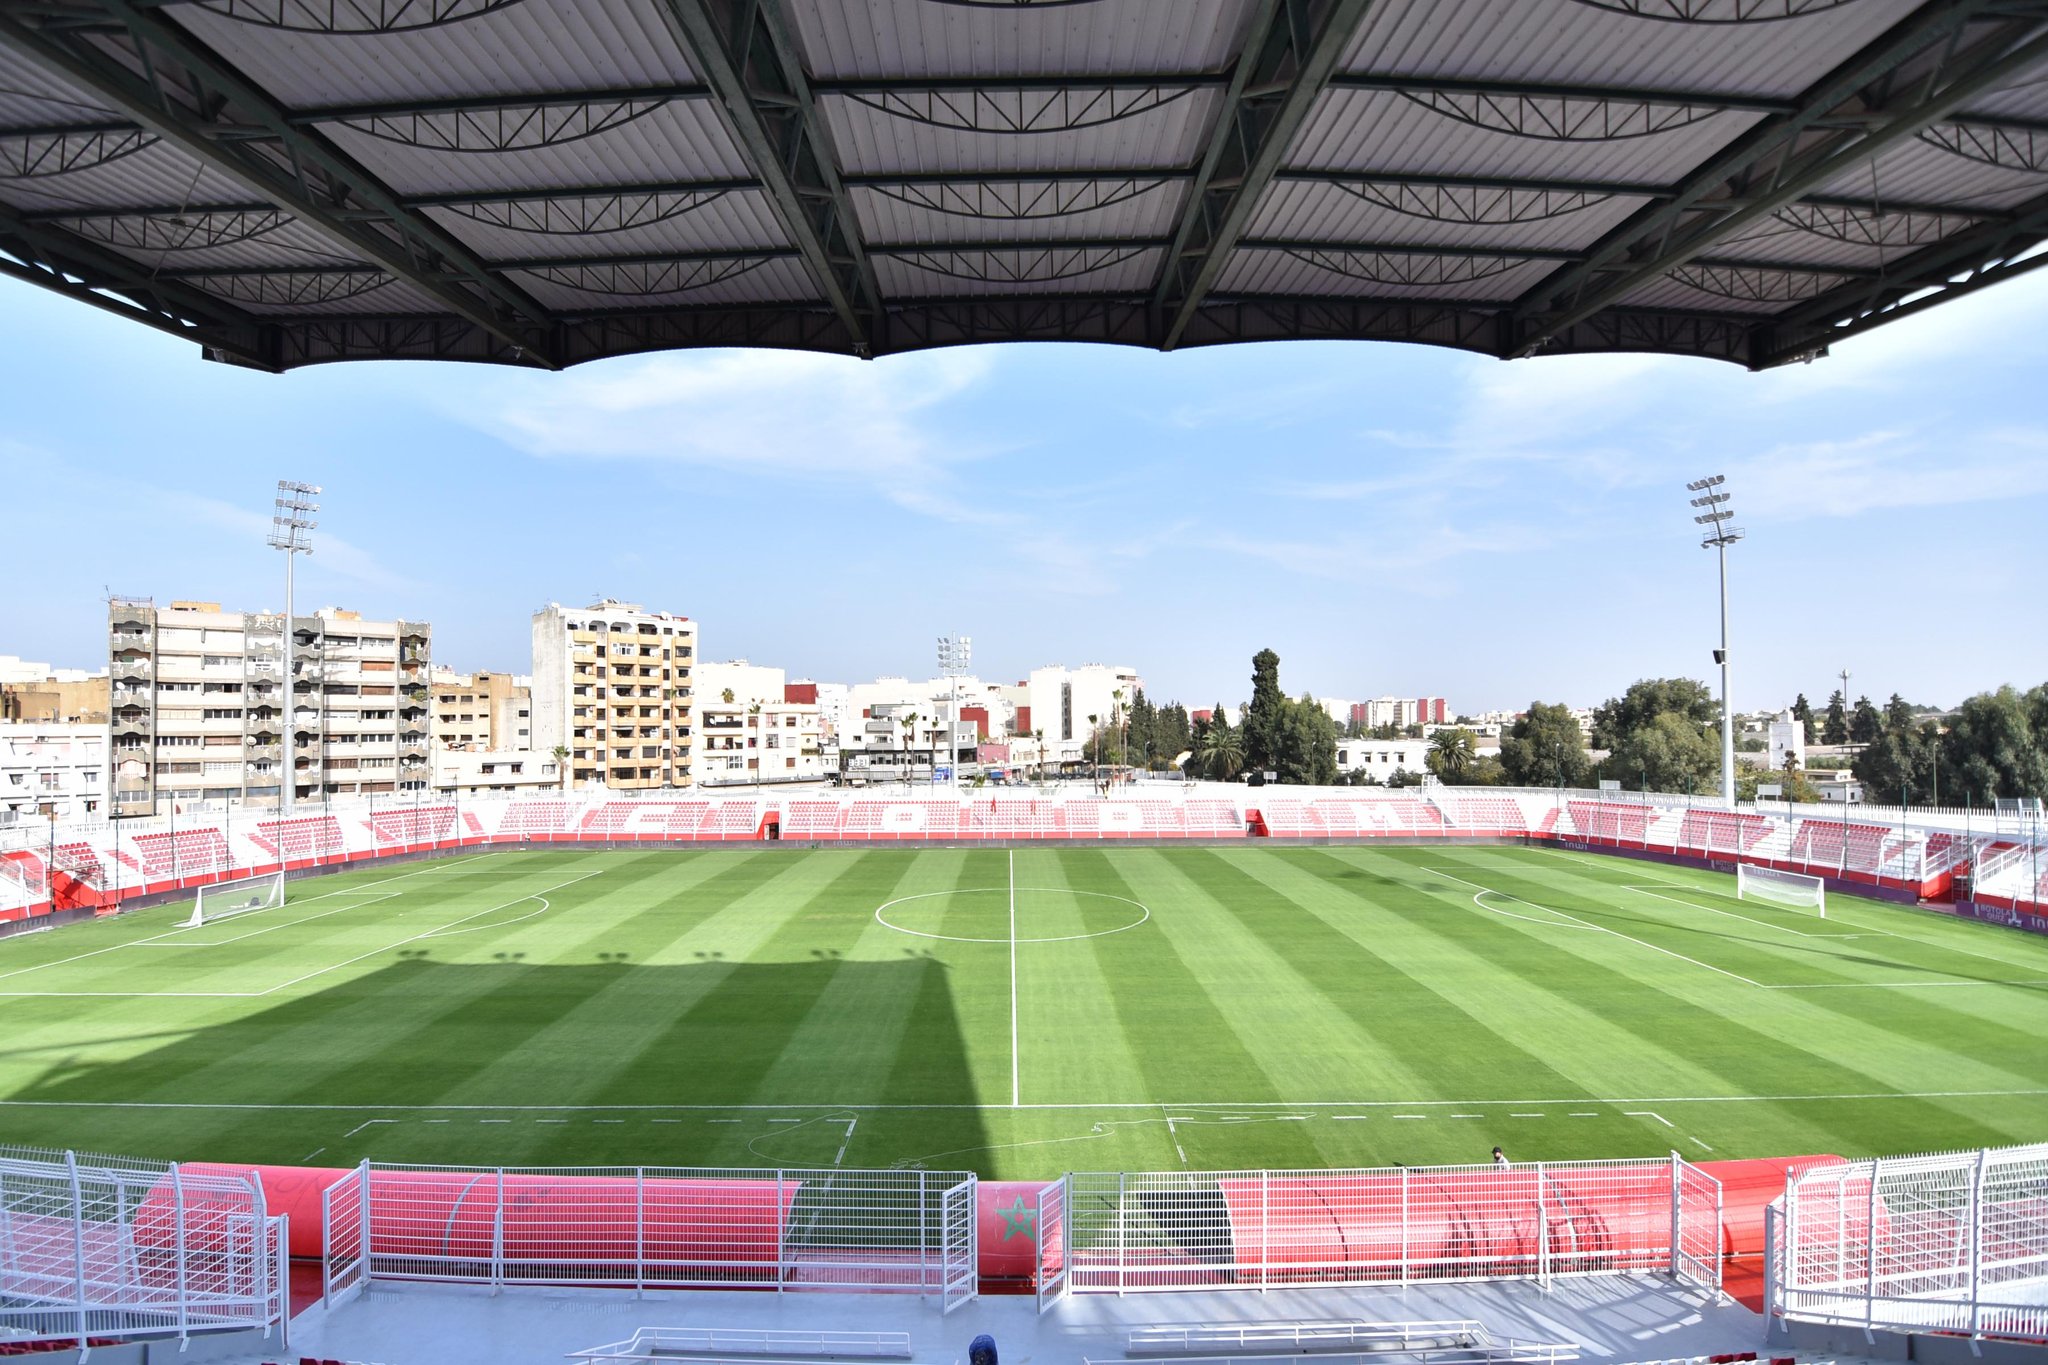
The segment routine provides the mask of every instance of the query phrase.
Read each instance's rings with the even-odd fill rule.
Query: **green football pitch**
[[[465,1164],[927,1166],[1017,1178],[1087,1170],[1418,1164],[1483,1160],[1497,1142],[1515,1159],[1897,1153],[2048,1138],[2048,940],[1910,909],[1831,896],[1827,915],[1735,898],[1732,877],[1632,861],[1517,847],[1188,847],[1080,849],[506,851],[295,881],[286,904],[186,927],[187,903],[0,942],[0,1141],[169,1158],[348,1165],[364,1158]]]

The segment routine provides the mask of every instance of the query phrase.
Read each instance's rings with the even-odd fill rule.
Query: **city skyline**
[[[263,541],[277,477],[326,485],[315,554],[300,566],[300,609],[330,604],[435,622],[438,658],[461,668],[525,672],[527,620],[538,606],[612,596],[701,621],[706,658],[770,661],[801,677],[918,676],[940,630],[973,634],[983,676],[1009,681],[1048,661],[1131,663],[1160,697],[1198,706],[1244,699],[1253,651],[1275,648],[1287,690],[1339,697],[1446,694],[1467,713],[1555,700],[1590,706],[1648,675],[1712,676],[1714,566],[1698,548],[1683,483],[1724,472],[1749,539],[1732,554],[1735,707],[1746,712],[1824,696],[1845,664],[1858,691],[1951,705],[1969,692],[2048,676],[2048,645],[1987,609],[2048,569],[2035,527],[2048,509],[2048,424],[2026,404],[2024,381],[2048,355],[2031,321],[2048,303],[2048,280],[2036,275],[1881,330],[1812,365],[1754,375],[1705,362],[1634,355],[1502,362],[1391,344],[1299,343],[1156,354],[1067,345],[984,347],[864,362],[783,352],[704,352],[608,361],[556,376],[447,365],[356,365],[269,376],[201,363],[189,347],[6,281],[0,299],[22,319],[5,341],[7,373],[33,401],[8,404],[0,445],[22,506],[36,507],[0,650],[62,666],[97,666],[106,592],[276,608],[283,575]],[[129,403],[92,401],[108,372],[121,374]]]

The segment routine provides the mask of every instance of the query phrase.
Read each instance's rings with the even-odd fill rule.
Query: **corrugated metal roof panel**
[[[525,271],[510,272],[510,278],[545,306],[570,314],[665,304],[681,307],[786,302],[816,303],[818,291],[800,261],[773,258],[746,270],[736,270],[691,287],[655,293],[623,294],[569,286],[542,275]]]
[[[843,171],[851,173],[1052,170],[1193,164],[1206,144],[1209,126],[1220,100],[1214,90],[1191,90],[1126,117],[1072,130],[1021,133],[965,130],[899,117],[842,95],[820,97]]]
[[[399,193],[419,193],[561,187],[609,183],[639,183],[664,179],[745,178],[749,171],[710,101],[678,100],[595,134],[567,143],[501,151],[451,152],[388,140],[346,125],[325,125],[326,134]]]
[[[1739,277],[1715,288],[1702,288],[1673,277],[1645,285],[1622,300],[1621,306],[1632,308],[1669,308],[1767,316],[1782,311],[1846,282],[1840,278],[1813,276],[1786,281],[1785,290],[1766,290],[1764,298],[1744,296]],[[1695,281],[1718,281],[1730,273],[1696,267],[1687,268]]]
[[[1345,274],[1316,262],[1315,253],[1296,254],[1280,251],[1242,249],[1233,253],[1219,277],[1216,292],[1224,296],[1265,295],[1413,298],[1438,298],[1472,301],[1510,302],[1556,267],[1549,263],[1474,261],[1449,263],[1449,275],[1440,282],[1431,273],[1438,258],[1416,257],[1380,262],[1356,262],[1367,270]],[[1403,279],[1428,278],[1431,283],[1407,284]]]
[[[157,224],[139,246],[133,223],[118,225],[96,222],[80,225],[62,222],[55,225],[128,257],[148,268],[182,272],[211,268],[250,267],[302,267],[313,270],[325,265],[356,265],[361,257],[334,248],[319,232],[303,224],[287,221],[271,230],[239,240],[200,246],[199,223],[194,222],[183,238],[185,245],[156,246],[157,241],[178,241],[178,227],[167,224]]]
[[[1589,245],[1648,202],[1640,197],[1513,194],[1497,190],[1456,190],[1439,193],[1427,187],[1374,186],[1379,203],[1337,185],[1283,181],[1273,186],[1260,204],[1247,237],[1327,241],[1408,241],[1471,246],[1495,244],[1548,248],[1581,248]],[[1525,220],[1469,222],[1423,216],[1427,212],[1461,213],[1494,219],[1521,214]],[[1404,206],[1409,212],[1387,207],[1387,203]]]
[[[0,199],[26,211],[109,207],[249,202],[258,197],[240,182],[222,174],[200,168],[189,156],[161,142],[153,142],[132,153],[64,173],[0,180]]]
[[[364,277],[364,289],[346,297],[330,297],[303,303],[278,302],[266,303],[225,294],[221,289],[208,287],[205,280],[187,281],[219,296],[246,312],[258,316],[301,316],[372,315],[395,313],[431,314],[441,311],[437,302],[402,281],[390,280],[376,285],[373,277]]]
[[[1396,0],[1374,6],[1343,60],[1342,70],[1545,82],[1550,84],[1659,85],[1673,88],[1789,97],[1914,11],[1917,0],[1857,0],[1789,19],[1743,23],[1695,24],[1645,17],[1587,3],[1530,3],[1526,0]]]
[[[1324,95],[1287,155],[1288,167],[1595,179],[1659,184],[1676,182],[1679,171],[1705,159],[1754,125],[1759,115],[1722,111],[1661,131],[1618,139],[1565,141],[1525,136],[1476,125],[1397,93],[1332,90]]]
[[[462,210],[440,206],[426,211],[433,219],[487,259],[511,259],[668,251],[719,250],[788,245],[782,226],[759,191],[731,191],[671,217],[610,231],[565,233],[514,230],[499,221],[482,221]],[[643,216],[660,212],[664,203],[637,195],[625,208]],[[530,223],[544,221],[529,213],[511,220]],[[670,203],[688,202],[671,197]],[[630,218],[603,221],[638,221]]]
[[[855,188],[851,192],[866,240],[890,242],[963,240],[1018,241],[1076,238],[1169,236],[1174,231],[1188,188],[1187,182],[1149,180],[1105,182],[1095,189],[1084,183],[991,184],[986,194],[972,187],[896,189]],[[926,206],[934,202],[961,209],[983,206],[999,212],[1023,209],[1034,216],[1006,217],[942,211]],[[1048,216],[1061,207],[1100,202],[1104,206]],[[899,196],[908,194],[923,196],[913,203]]]
[[[812,71],[822,77],[879,76],[907,73],[961,75],[1220,70],[1229,64],[1255,7],[1252,0],[1103,0],[1081,5],[945,5],[923,0],[795,0],[789,5]]]
[[[886,298],[895,298],[1122,293],[1149,295],[1163,252],[1151,249],[1094,252],[1048,249],[1001,254],[997,261],[934,259],[921,265],[915,257],[877,257],[874,261],[877,277]],[[1005,276],[1029,272],[1044,279],[1013,281]],[[966,277],[982,273],[984,278]]]
[[[1946,203],[1982,207],[2012,207],[2048,191],[2048,172],[2032,171],[2009,165],[1994,165],[1919,138],[1893,148],[1874,161],[1852,169],[1825,187],[1827,193],[1862,199]],[[1985,150],[1997,144],[1988,142],[1976,144]],[[2040,146],[2048,154],[2048,138]]]
[[[247,72],[275,98],[293,108],[461,96],[673,83],[692,80],[688,64],[655,6],[616,0],[526,0],[443,25],[385,34],[295,32],[235,19],[189,3],[167,11],[176,21]]]

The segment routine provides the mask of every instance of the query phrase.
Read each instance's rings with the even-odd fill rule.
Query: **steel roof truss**
[[[434,299],[451,312],[491,331],[539,363],[553,366],[546,342],[547,314],[537,303],[494,275],[463,244],[401,202],[395,193],[317,134],[292,126],[285,111],[223,61],[157,14],[120,0],[97,0],[97,13],[116,25],[135,51],[140,72],[66,26],[33,27],[12,16],[0,16],[0,42],[93,94],[202,163],[247,185],[274,204]]]

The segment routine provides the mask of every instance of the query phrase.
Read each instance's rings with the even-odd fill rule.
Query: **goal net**
[[[1754,898],[1789,905],[1814,908],[1821,918],[1825,918],[1825,884],[1822,878],[1739,862],[1737,866],[1738,899]]]
[[[285,880],[282,871],[267,875],[215,883],[200,887],[193,913],[182,927],[195,927],[226,916],[282,906],[285,899]]]

